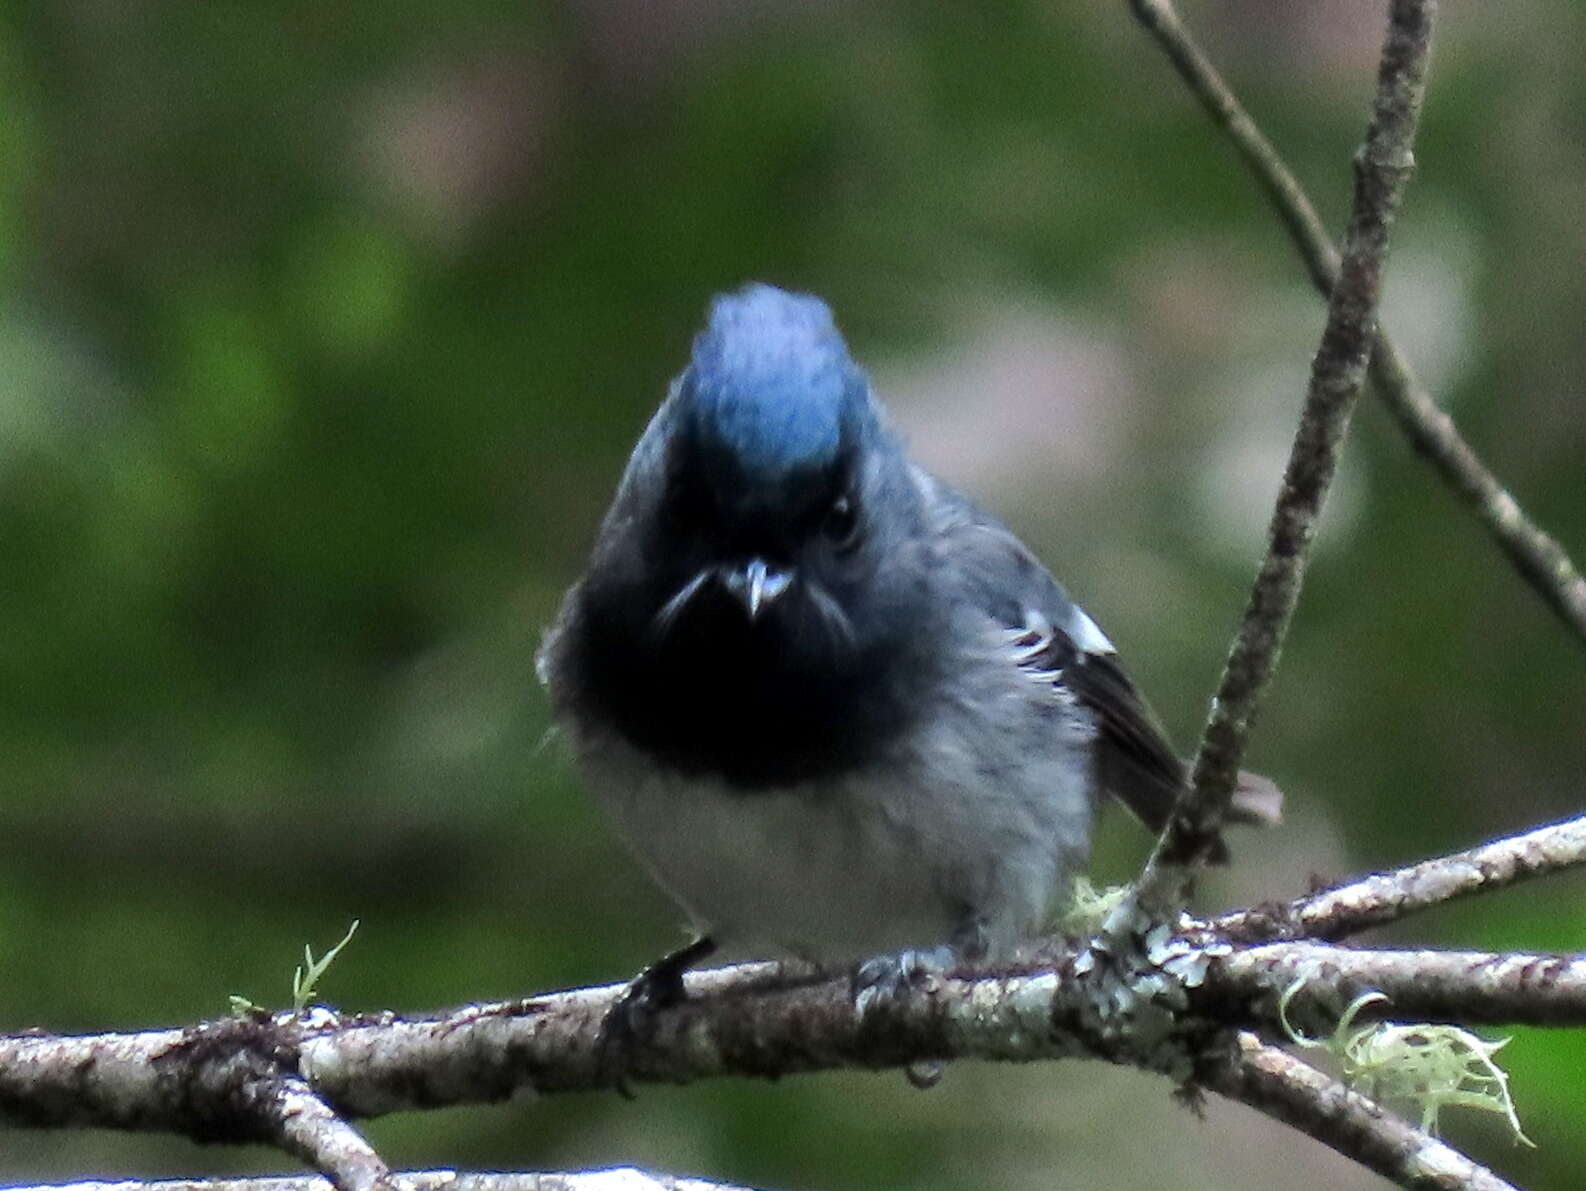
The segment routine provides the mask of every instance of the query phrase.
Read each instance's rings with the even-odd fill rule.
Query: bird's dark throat
[[[583,635],[582,657],[591,709],[628,740],[663,763],[693,776],[714,776],[745,792],[782,787],[847,771],[876,757],[905,728],[912,702],[889,687],[889,675],[898,672],[882,651],[864,651],[834,642],[831,629],[794,593],[765,615],[751,621],[733,600],[710,592],[659,639],[593,607]]]

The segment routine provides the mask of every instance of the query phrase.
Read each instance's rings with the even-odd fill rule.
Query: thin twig
[[[1374,385],[1416,450],[1430,461],[1487,528],[1530,586],[1581,640],[1586,642],[1586,582],[1563,547],[1529,518],[1521,506],[1462,437],[1453,421],[1415,377],[1406,359],[1391,342],[1380,336],[1371,371]]]
[[[1212,1069],[1204,1082],[1207,1087],[1292,1126],[1404,1187],[1424,1191],[1517,1191],[1512,1185],[1442,1142],[1393,1115],[1300,1060],[1247,1034],[1242,1034],[1236,1059]]]
[[[1586,642],[1586,582],[1561,545],[1532,520],[1463,438],[1450,415],[1437,405],[1385,328],[1379,326],[1371,367],[1372,384],[1414,447],[1475,514],[1533,589],[1579,638]],[[1223,80],[1167,0],[1132,0],[1135,12],[1209,116],[1226,133],[1280,217],[1319,291],[1329,296],[1339,273],[1339,254],[1302,186]]]
[[[268,1090],[266,1112],[278,1131],[278,1145],[328,1177],[338,1191],[392,1191],[391,1171],[362,1135],[340,1117],[298,1076],[282,1076]]]
[[[1313,364],[1309,389],[1270,528],[1268,552],[1257,577],[1202,738],[1191,779],[1141,881],[1142,896],[1149,902],[1181,903],[1186,877],[1172,869],[1201,863],[1216,846],[1218,828],[1234,785],[1248,730],[1269,681],[1299,594],[1316,522],[1334,473],[1339,449],[1364,380],[1374,340],[1377,309],[1390,229],[1413,165],[1412,147],[1421,109],[1435,0],[1393,0],[1378,76],[1378,88],[1365,144],[1356,156],[1353,210],[1338,278],[1330,296],[1327,324]]]
[[[1459,853],[1429,860],[1392,872],[1375,874],[1281,904],[1268,904],[1224,915],[1206,924],[1214,931],[1239,943],[1293,939],[1338,940],[1371,928],[1399,920],[1451,900],[1496,890],[1530,878],[1561,872],[1586,863],[1586,815],[1492,842]]]
[[[1213,122],[1226,132],[1266,193],[1296,244],[1317,288],[1329,296],[1339,273],[1339,255],[1307,194],[1264,134],[1221,77],[1179,17],[1170,0],[1130,0],[1137,19],[1154,38]]]

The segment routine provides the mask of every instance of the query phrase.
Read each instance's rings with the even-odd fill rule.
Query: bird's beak
[[[765,608],[785,592],[792,583],[793,576],[790,571],[773,569],[761,558],[751,560],[741,568],[725,572],[723,579],[725,589],[742,604],[749,620],[753,623]]]

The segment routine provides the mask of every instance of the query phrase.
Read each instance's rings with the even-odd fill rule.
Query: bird
[[[1161,831],[1186,780],[1185,766],[1102,630],[1005,524],[913,460],[821,299],[758,282],[715,298],[690,356],[633,449],[582,576],[570,588],[536,658],[557,728],[569,740],[575,768],[642,865],[688,916],[697,935],[646,973],[676,1000],[682,971],[723,942],[824,965],[853,962],[863,981],[907,981],[923,971],[1009,958],[1036,935],[1087,859],[1096,805],[1112,795],[1153,831]],[[1268,818],[1257,794],[1239,814]]]

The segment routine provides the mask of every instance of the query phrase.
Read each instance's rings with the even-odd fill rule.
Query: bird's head
[[[931,568],[910,553],[923,548],[924,503],[902,451],[821,300],[753,284],[716,300],[689,360],[634,452],[580,591],[580,646],[588,691],[629,736],[681,767],[718,772],[744,785],[783,782],[848,763],[903,722],[911,702],[900,677],[920,668],[901,665],[932,640]]]
[[[851,593],[874,564],[880,499],[890,471],[902,469],[901,457],[870,394],[866,377],[853,362],[824,302],[761,284],[716,299],[689,363],[674,386],[657,540],[670,559],[662,566],[680,579],[660,613],[662,630],[697,607],[726,603],[750,626],[766,619],[780,620],[784,630],[805,626],[839,648],[853,634]]]

